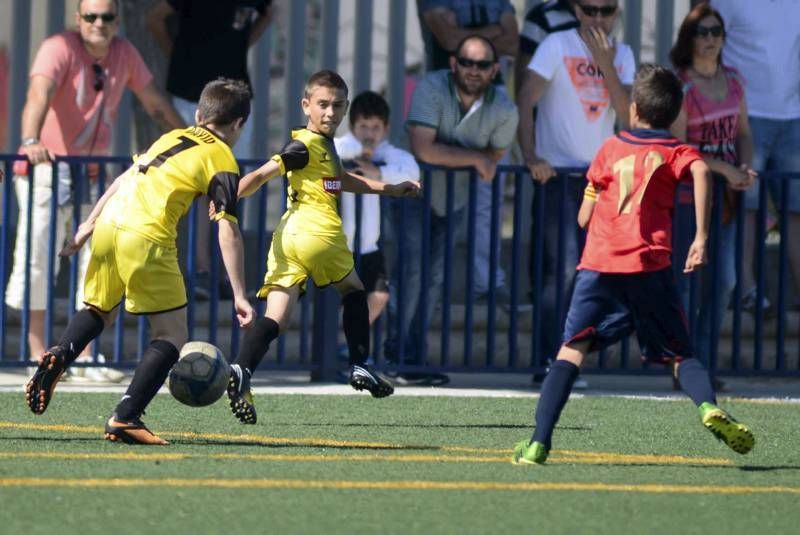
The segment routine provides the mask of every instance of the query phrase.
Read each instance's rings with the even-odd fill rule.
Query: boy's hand
[[[79,251],[92,234],[94,229],[94,223],[84,222],[79,225],[75,235],[62,249],[59,253],[59,257],[68,257],[73,255]]]
[[[418,197],[421,187],[420,183],[417,181],[405,181],[395,185],[387,185],[386,188],[388,195],[395,197]]]
[[[356,167],[353,172],[371,179],[380,180],[382,175],[380,169],[369,160],[362,158],[355,158]]]
[[[254,309],[247,298],[242,296],[243,297],[235,297],[234,301],[234,305],[237,317],[240,327],[247,329],[251,327],[255,320],[256,314]]]
[[[213,220],[216,214],[216,211],[215,206],[213,201],[209,201],[208,212],[209,221],[210,220],[214,221]]]
[[[706,240],[702,239],[696,238],[691,245],[687,255],[685,266],[683,272],[688,273],[692,272],[706,264]]]

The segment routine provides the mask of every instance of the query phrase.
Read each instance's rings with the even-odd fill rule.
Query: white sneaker
[[[76,378],[81,378],[91,382],[105,383],[107,382],[118,383],[125,379],[125,374],[116,369],[105,367],[75,367],[70,369]],[[92,356],[81,356],[75,362],[93,362]],[[103,363],[107,361],[102,353],[98,355],[97,362]]]
[[[588,382],[581,376],[578,376],[574,382],[573,385],[573,389],[582,390],[586,390],[589,386]]]

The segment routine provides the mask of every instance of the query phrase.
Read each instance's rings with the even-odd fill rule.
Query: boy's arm
[[[113,183],[109,186],[95,204],[92,210],[85,220],[79,225],[75,234],[59,253],[59,256],[67,257],[77,253],[92,234],[94,229],[95,223],[102,211],[104,207],[113,195],[118,191],[121,180],[124,176],[133,171],[134,167],[131,167],[115,179]]]
[[[249,196],[256,192],[264,183],[273,178],[282,174],[282,164],[277,162],[275,156],[260,167],[248,173],[240,180],[238,190],[238,197],[241,198]]]
[[[582,228],[586,228],[591,218],[597,199],[597,192],[593,184],[589,183],[585,189],[583,199],[577,216],[578,225]]]
[[[703,160],[696,160],[689,166],[693,179],[696,225],[696,232],[694,240],[689,249],[684,269],[685,273],[692,272],[706,263],[706,245],[710,223],[711,192],[713,183],[709,167]]]
[[[223,261],[226,269],[233,293],[234,305],[239,323],[241,327],[249,327],[255,319],[255,312],[246,297],[245,284],[243,241],[238,225],[229,220],[223,218],[218,221],[218,239]]]
[[[343,191],[355,193],[368,193],[388,195],[398,197],[416,197],[420,189],[420,185],[418,181],[405,181],[398,184],[390,184],[377,180],[370,179],[350,172],[346,172],[341,176],[342,188]]]

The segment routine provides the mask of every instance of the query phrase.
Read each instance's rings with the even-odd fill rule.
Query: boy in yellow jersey
[[[244,288],[243,243],[236,217],[239,170],[231,149],[238,139],[250,110],[250,92],[245,83],[220,78],[205,85],[195,114],[197,126],[172,131],[162,136],[142,155],[135,158],[134,165],[116,179],[99,200],[72,240],[60,254],[66,256],[73,254],[92,236],[91,257],[85,281],[85,308],[73,317],[57,345],[48,350],[41,356],[37,370],[26,386],[26,401],[34,414],[43,414],[50,401],[54,388],[64,372],[86,346],[113,322],[123,297],[128,313],[147,315],[153,337],[136,369],[132,382],[105,426],[105,437],[112,441],[164,446],[167,442],[148,430],[139,417],[162,385],[170,369],[179,357],[179,348],[187,341],[186,292],[178,263],[176,244],[177,224],[198,195],[209,195],[214,207],[214,218],[219,224],[219,245],[234,294],[234,305],[240,325],[248,328],[255,318],[255,312],[246,297]]]
[[[385,194],[395,196],[416,196],[420,184],[415,181],[407,181],[394,185],[370,179],[344,171],[334,145],[333,137],[348,108],[348,89],[342,78],[335,72],[324,70],[312,75],[307,83],[301,104],[308,121],[307,126],[293,131],[291,141],[264,165],[243,177],[239,185],[239,197],[249,196],[271,178],[287,173],[289,181],[287,209],[273,235],[264,282],[257,296],[267,301],[266,312],[245,335],[239,355],[233,365],[228,394],[233,413],[242,423],[256,423],[256,413],[250,390],[250,377],[268,349],[269,345],[287,326],[293,307],[304,290],[310,276],[318,286],[334,285],[342,297],[344,330],[350,354],[349,384],[357,390],[368,390],[376,399],[393,394],[392,385],[365,364],[369,351],[369,314],[364,287],[356,272],[338,211],[339,194],[343,191]]]

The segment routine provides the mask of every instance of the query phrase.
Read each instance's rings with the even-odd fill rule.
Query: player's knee
[[[353,272],[350,274],[356,276],[349,276],[335,285],[343,299],[348,295],[354,292],[361,291],[362,293],[365,289],[363,284],[359,277]]]
[[[170,329],[153,329],[152,338],[163,340],[172,344],[179,349],[188,341],[188,331],[186,325],[182,326],[175,326]]]

